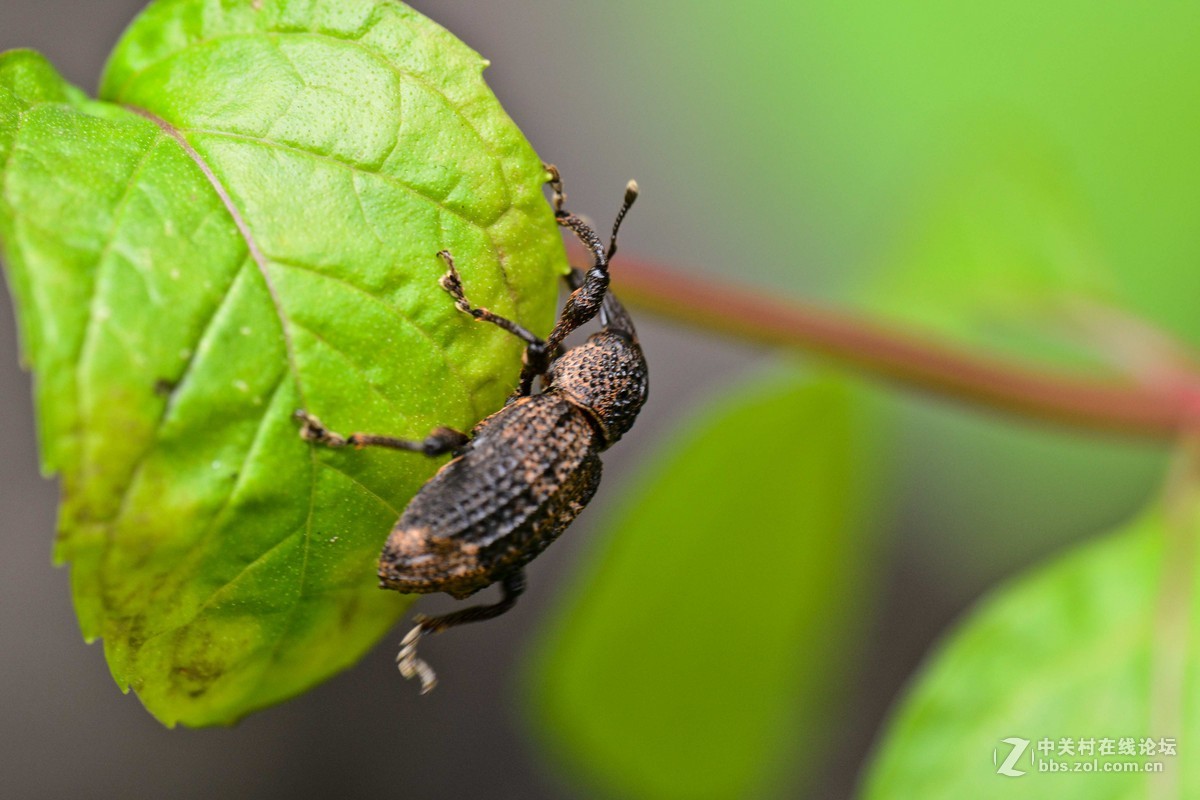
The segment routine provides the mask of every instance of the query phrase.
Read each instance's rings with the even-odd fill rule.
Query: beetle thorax
[[[571,401],[588,412],[599,425],[605,438],[605,447],[614,443],[631,428],[647,397],[648,387],[646,362],[638,344],[617,333],[605,331],[592,335],[585,344],[567,351],[553,365],[549,373],[548,390],[558,390]]]

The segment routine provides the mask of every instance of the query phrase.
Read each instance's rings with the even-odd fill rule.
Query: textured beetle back
[[[601,462],[593,451],[599,436],[580,409],[559,395],[542,395],[520,399],[475,426],[475,437],[462,456],[447,463],[411,502],[391,532],[380,562],[380,576],[385,586],[405,592],[443,591],[462,598],[488,586],[533,558],[554,540],[582,510],[596,490],[601,474]]]
[[[600,425],[605,436],[605,447],[612,445],[631,428],[648,395],[648,379],[646,362],[639,346],[621,334],[604,331],[590,337],[586,343],[568,351],[555,362],[549,374],[549,389],[559,391],[590,414]]]

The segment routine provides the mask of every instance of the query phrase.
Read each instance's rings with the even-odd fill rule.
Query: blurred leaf
[[[40,55],[17,51],[0,56],[0,226],[27,359],[34,370],[45,469],[63,476],[58,559],[71,561],[75,600],[85,638],[103,637],[113,675],[166,724],[221,724],[293,695],[356,661],[401,614],[407,601],[376,589],[375,561],[397,513],[437,465],[417,456],[334,453],[304,445],[288,415],[302,405],[339,430],[374,430],[417,437],[439,424],[467,428],[501,403],[519,365],[520,342],[498,330],[466,323],[437,285],[440,248],[454,251],[474,300],[544,331],[552,320],[556,274],[564,263],[559,236],[541,192],[542,164],[480,79],[484,61],[442,29],[399,3],[365,0],[241,3],[165,0],[151,5],[132,26],[110,60],[99,103],[66,86]],[[143,109],[164,120],[162,126],[130,109]]]
[[[865,780],[865,798],[1036,798],[1110,800],[1156,797],[1194,797],[1200,790],[1200,774],[1186,754],[1188,743],[1196,740],[1200,718],[1194,692],[1197,658],[1195,545],[1167,549],[1200,532],[1193,508],[1181,531],[1168,530],[1162,514],[1152,513],[1114,536],[1083,547],[1000,590],[969,615],[929,662],[887,729]],[[1039,774],[1038,741],[1055,739],[1057,761],[1092,760],[1057,756],[1057,740],[1064,738],[1174,738],[1182,746],[1178,757],[1164,756],[1164,773]],[[996,774],[1012,748],[1001,741],[1011,736],[1032,741],[1016,768],[1029,774],[1014,777]],[[1098,756],[1100,762],[1147,761],[1145,757]]]
[[[928,334],[1016,356],[1078,367],[1081,363],[1112,368],[1081,340],[1081,332],[1071,326],[1071,317],[1079,308],[1113,301],[1117,293],[1078,194],[1054,153],[1024,141],[1022,130],[999,130],[981,150],[942,168],[941,182],[927,191],[924,206],[914,215],[904,240],[866,287],[864,302],[871,312]]]
[[[1053,152],[1022,142],[1018,132],[1001,130],[987,150],[948,170],[940,187],[932,193],[909,238],[874,284],[868,304],[874,312],[936,335],[1051,368],[1109,374],[1126,353],[1107,352],[1107,340],[1091,347],[1084,322],[1119,295],[1078,194]],[[1141,507],[1162,471],[1162,448],[1152,444],[1098,439],[1026,426],[995,426],[991,421],[942,405],[903,400],[901,451],[911,453],[902,494],[914,500],[907,511],[919,541],[957,582],[991,581],[1070,536],[1110,525]],[[1146,364],[1163,354],[1149,351],[1135,355]]]
[[[838,379],[790,379],[745,391],[698,420],[666,447],[666,457],[643,473],[638,497],[621,516],[580,597],[545,636],[533,683],[545,738],[570,761],[623,797],[716,798],[747,796],[773,782],[797,751],[797,723],[804,722],[805,757],[817,757],[828,729],[821,727],[839,697],[870,594],[866,578],[873,550],[869,529],[871,468],[881,446],[867,435],[862,397]]]
[[[718,4],[671,0],[650,4],[618,0],[580,7],[583,22],[598,34],[581,40],[604,52],[615,37],[626,43],[627,58],[605,61],[615,72],[608,83],[622,108],[641,123],[639,139],[660,155],[659,141],[673,142],[667,163],[653,162],[669,178],[707,189],[678,195],[689,216],[693,252],[714,254],[706,265],[809,294],[823,273],[841,281],[859,276],[893,248],[951,166],[1011,133],[1044,149],[1079,196],[1079,211],[1096,235],[1095,251],[1105,257],[1134,311],[1200,341],[1200,321],[1188,299],[1200,295],[1200,235],[1192,221],[1200,217],[1200,152],[1193,144],[1200,136],[1200,49],[1195,46],[1200,6],[1163,0],[1137,4],[1099,4],[1079,0],[964,3],[948,0],[919,3],[750,0],[733,10]]]
[[[1064,541],[1115,525],[1145,503],[1161,480],[1165,462],[1161,444],[1108,437],[1086,436],[1045,426],[1017,424],[954,403],[933,401],[927,396],[898,396],[891,398],[896,424],[895,447],[897,461],[904,464],[894,493],[904,501],[898,510],[905,523],[905,534],[923,568],[939,578],[941,591],[958,602],[967,602],[980,588],[1059,548]]]
[[[907,239],[870,287],[867,303],[872,312],[924,332],[1051,369],[1110,374],[1123,353],[1107,353],[1108,341],[1091,347],[1083,321],[1114,301],[1118,294],[1077,191],[1052,151],[1022,141],[1020,133],[1001,129],[986,149],[947,169],[938,188],[931,191]],[[1162,472],[1162,447],[1152,444],[1090,437],[1028,425],[996,425],[992,419],[953,405],[933,403],[926,398],[897,398],[902,430],[898,447],[911,467],[903,472],[901,492],[912,505],[904,511],[934,570],[940,568],[954,582],[971,585],[992,581],[1068,537],[1108,526],[1142,506]],[[1147,364],[1161,354],[1147,351],[1136,356]]]
[[[1057,365],[1096,366],[1097,361],[1046,322],[1064,294],[1118,302],[1125,311],[1200,343],[1194,298],[1200,295],[1200,148],[1200,49],[1195,46],[1200,6],[1168,2],[1099,5],[1081,0],[965,3],[943,0],[922,3],[753,0],[736,8],[672,0],[652,4],[616,1],[580,7],[598,48],[619,37],[630,57],[603,62],[616,73],[608,80],[628,116],[639,120],[639,140],[625,144],[661,172],[659,182],[700,187],[677,195],[675,218],[686,221],[680,257],[781,292],[832,294],[838,286],[854,303],[964,343]],[[912,499],[905,516],[948,582],[991,580],[1060,542],[1126,518],[1143,505],[1162,468],[1161,451],[1141,443],[1050,432],[921,398],[904,397],[903,495]],[[661,140],[673,142],[669,159],[659,158]]]

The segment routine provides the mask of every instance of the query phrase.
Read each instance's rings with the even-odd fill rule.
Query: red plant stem
[[[1183,428],[1195,425],[1200,413],[1200,392],[1179,386],[1149,385],[1063,374],[946,345],[903,330],[790,300],[785,301],[742,287],[627,257],[623,252],[613,283],[622,301],[675,321],[760,344],[790,347],[835,360],[910,387],[1022,417],[1081,429],[1161,439],[1176,439]]]

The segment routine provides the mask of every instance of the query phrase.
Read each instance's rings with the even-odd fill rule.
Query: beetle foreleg
[[[516,322],[497,315],[485,308],[472,306],[466,297],[461,277],[457,271],[452,257],[449,251],[443,250],[438,253],[449,268],[438,284],[453,298],[458,309],[479,321],[488,322],[497,326],[521,339],[531,346],[544,346],[543,340]]]
[[[403,638],[397,658],[398,669],[406,679],[419,678],[421,683],[421,695],[430,692],[437,684],[436,674],[427,662],[417,657],[417,645],[424,636],[439,633],[462,624],[493,619],[511,610],[526,587],[524,571],[519,568],[502,579],[502,598],[494,604],[475,606],[433,618],[418,615],[415,620],[418,624]]]
[[[523,365],[519,386],[513,397],[527,396],[532,393],[533,381],[540,375],[544,374],[549,364],[549,349],[545,341],[517,323],[495,314],[485,308],[472,306],[466,297],[460,276],[455,267],[451,254],[447,251],[441,251],[438,255],[446,262],[449,271],[439,280],[440,286],[453,298],[458,309],[479,321],[489,322],[518,337],[528,344],[523,355]]]
[[[566,196],[561,175],[556,165],[543,163],[543,167],[550,175],[550,180],[546,182],[551,186],[553,194],[553,206],[556,217],[566,215],[567,213],[564,208]]]

